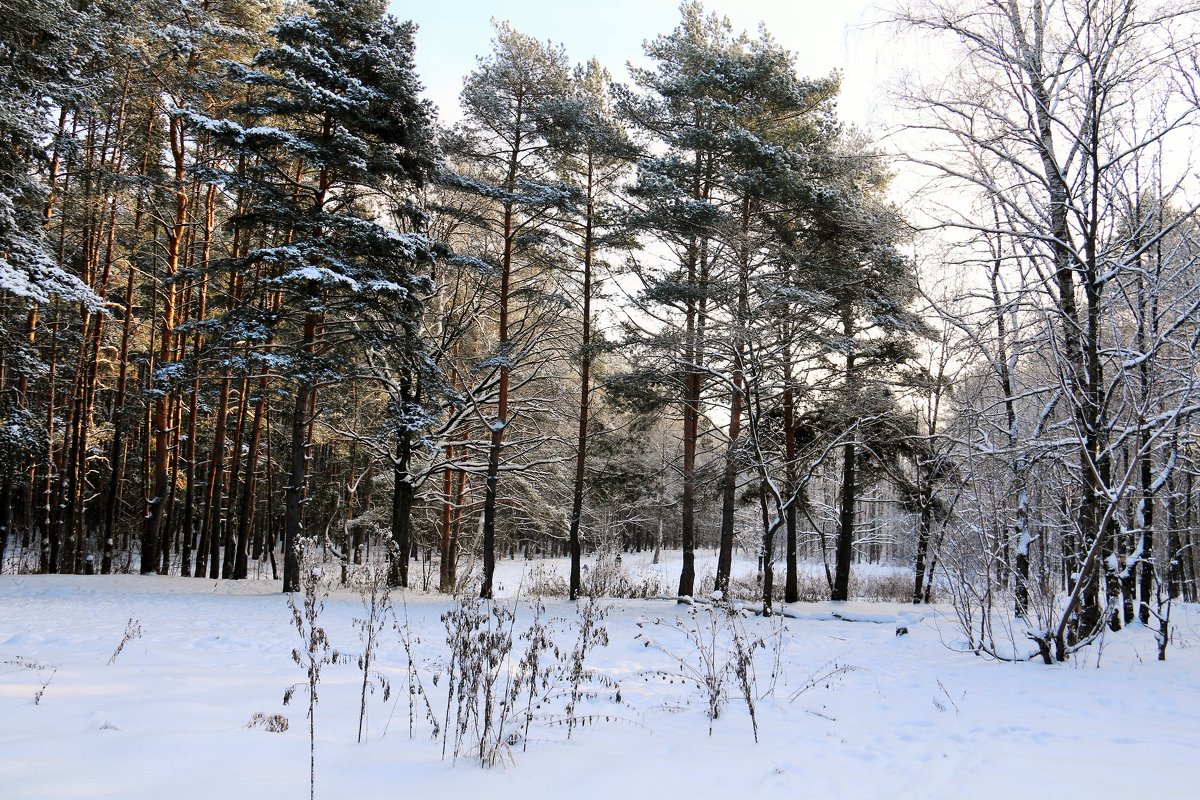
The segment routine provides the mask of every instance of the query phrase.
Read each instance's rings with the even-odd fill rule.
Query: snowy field
[[[1001,664],[952,651],[957,635],[949,609],[881,603],[796,604],[789,619],[718,618],[717,662],[730,659],[730,626],[765,644],[753,654],[758,744],[748,710],[732,674],[724,708],[709,733],[707,693],[679,675],[700,662],[688,630],[708,631],[709,610],[651,599],[604,602],[609,643],[590,652],[586,665],[597,673],[574,712],[581,722],[568,739],[563,706],[570,687],[555,676],[524,730],[524,704],[497,767],[484,770],[466,747],[456,761],[433,736],[422,695],[409,690],[406,650],[390,619],[382,631],[377,663],[393,692],[369,696],[365,743],[357,743],[362,675],[354,661],[324,668],[316,714],[316,796],[325,798],[462,797],[517,798],[948,798],[1196,796],[1200,761],[1200,608],[1175,607],[1176,638],[1165,662],[1156,662],[1154,637],[1139,626],[1111,636],[1072,665]],[[290,655],[301,640],[278,584],[150,577],[5,576],[0,587],[0,798],[292,798],[308,796],[309,743],[304,693],[283,706],[284,690],[306,676]],[[411,592],[393,597],[435,718],[445,727],[448,646],[441,616],[453,605],[448,597]],[[335,649],[353,655],[362,649],[353,619],[365,613],[358,593],[332,591],[319,620]],[[576,643],[577,607],[563,600],[547,600],[545,615],[565,661]],[[519,661],[533,613],[527,600],[505,600],[518,608],[512,662]],[[501,563],[500,583],[510,595],[521,585],[525,562]],[[287,716],[290,728],[282,734],[247,725],[254,714]],[[114,655],[133,619],[139,632]]]

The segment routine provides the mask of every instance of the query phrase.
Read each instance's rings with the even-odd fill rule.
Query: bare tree
[[[941,203],[929,226],[954,231],[965,261],[986,265],[995,334],[988,343],[989,361],[996,368],[1013,475],[1022,476],[1028,466],[1017,445],[1022,436],[1034,436],[1059,459],[1065,483],[1055,488],[1058,508],[1070,508],[1064,555],[1070,577],[1064,605],[1055,607],[1042,630],[1029,631],[1045,660],[1061,660],[1097,635],[1105,621],[1117,625],[1123,568],[1145,556],[1145,547],[1125,548],[1134,538],[1121,533],[1121,511],[1153,449],[1191,410],[1190,383],[1155,410],[1138,401],[1137,358],[1122,333],[1121,294],[1156,246],[1194,215],[1188,208],[1154,230],[1130,223],[1128,198],[1148,189],[1156,172],[1154,194],[1165,202],[1179,194],[1188,172],[1162,158],[1173,142],[1187,136],[1200,111],[1185,92],[1178,66],[1195,58],[1197,7],[1186,2],[1150,10],[1133,0],[1096,3],[1083,0],[969,0],[962,2],[934,1],[902,8],[895,17],[902,27],[947,43],[962,56],[956,78],[933,86],[909,85],[902,96],[923,115],[915,125],[927,147],[911,161],[930,170],[942,188],[959,192],[954,203]],[[1037,387],[1004,372],[1014,364],[1000,284],[1015,274],[1026,319],[1041,320],[1043,333],[1025,367]],[[1028,552],[1028,494],[1019,483],[1013,487],[1016,513],[1009,538],[1016,537],[1018,596],[1023,594]],[[1177,337],[1192,309],[1184,301],[1160,321],[1154,349]],[[1041,408],[1026,422],[1018,419],[1021,395],[1040,395]]]

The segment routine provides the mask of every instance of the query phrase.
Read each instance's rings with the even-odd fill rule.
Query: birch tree
[[[1113,295],[1157,243],[1193,215],[1187,207],[1163,230],[1127,227],[1126,198],[1140,193],[1157,170],[1155,194],[1167,200],[1180,194],[1188,171],[1164,156],[1175,143],[1183,143],[1199,112],[1180,68],[1195,58],[1197,8],[1188,2],[1152,7],[1134,0],[1060,0],[936,2],[904,7],[896,17],[902,26],[947,44],[960,58],[956,80],[905,89],[904,98],[923,110],[918,127],[936,147],[910,159],[935,174],[944,188],[960,192],[960,202],[943,206],[932,223],[961,232],[968,252],[988,236],[1005,255],[1006,271],[1019,259],[1030,271],[1028,289],[1048,331],[1040,350],[1047,380],[1040,391],[1045,410],[1043,433],[1059,452],[1071,452],[1068,483],[1060,488],[1060,503],[1071,508],[1067,553],[1069,580],[1063,605],[1030,634],[1045,661],[1061,660],[1096,636],[1104,623],[1118,624],[1123,564],[1141,559],[1141,551],[1124,549],[1124,543],[1140,539],[1121,536],[1121,510],[1136,485],[1141,461],[1188,412],[1192,402],[1186,393],[1175,396],[1164,410],[1138,409],[1132,360],[1122,356]],[[1162,329],[1178,330],[1191,310],[1183,303]],[[1019,487],[1014,495],[1018,514],[1024,501]],[[1126,445],[1139,455],[1124,459]],[[1145,419],[1128,427],[1122,419]]]

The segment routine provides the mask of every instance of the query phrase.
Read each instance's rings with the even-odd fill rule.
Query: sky
[[[473,69],[476,57],[488,53],[492,36],[491,18],[508,22],[519,31],[564,46],[569,58],[577,64],[596,56],[618,81],[627,79],[626,62],[643,63],[642,42],[673,30],[679,19],[678,0],[601,0],[590,2],[531,0],[444,0],[440,2],[392,0],[391,11],[397,17],[418,23],[416,61],[429,98],[438,106],[444,122],[459,118],[457,99],[463,77]],[[843,89],[840,105],[841,119],[870,131],[879,128],[880,83],[877,53],[882,51],[880,31],[868,24],[880,17],[877,0],[705,0],[705,9],[729,18],[735,31],[747,30],[754,33],[762,22],[778,42],[796,55],[798,71],[804,75],[824,75],[835,69],[843,72]]]

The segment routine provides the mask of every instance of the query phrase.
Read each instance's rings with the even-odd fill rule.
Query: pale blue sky
[[[488,52],[492,33],[490,18],[509,21],[519,31],[564,45],[571,60],[577,64],[595,55],[619,81],[626,78],[625,61],[638,61],[642,56],[641,42],[671,30],[679,20],[677,0],[598,0],[591,2],[528,0],[391,0],[391,11],[399,18],[418,22],[417,63],[429,97],[439,106],[443,120],[457,119],[457,96],[463,77],[474,67],[475,57]],[[845,73],[841,114],[846,121],[872,128],[877,122],[874,111],[878,88],[876,49],[880,36],[862,25],[879,15],[873,8],[879,0],[706,0],[705,8],[728,17],[736,29],[755,31],[762,21],[781,45],[796,53],[799,72],[809,75],[826,74],[834,68]]]

